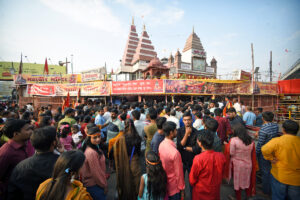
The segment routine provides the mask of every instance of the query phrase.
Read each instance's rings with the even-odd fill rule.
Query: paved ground
[[[116,175],[117,174],[113,173],[108,181],[109,188],[108,191],[107,200],[114,200],[114,197],[116,190],[115,191],[116,185]],[[234,194],[233,186],[231,182],[230,184],[224,183],[221,187],[221,200],[225,200],[229,199],[227,195]],[[187,175],[187,173],[185,177],[186,187],[186,192],[185,190],[186,196],[186,200],[190,200],[191,199],[189,191],[189,188]],[[267,200],[272,198],[264,198],[261,196],[257,195],[254,197],[250,199],[257,200]],[[257,190],[260,191],[259,187],[258,186]],[[243,194],[245,200],[245,194]]]

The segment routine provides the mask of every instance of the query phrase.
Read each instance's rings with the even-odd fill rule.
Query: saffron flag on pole
[[[69,107],[70,105],[70,95],[68,91],[67,97],[65,101],[65,107]]]
[[[47,61],[47,57],[45,60],[44,71],[44,75],[46,71],[47,76],[48,74],[49,76],[49,71]]]

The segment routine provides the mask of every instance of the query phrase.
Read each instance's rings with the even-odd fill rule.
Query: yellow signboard
[[[19,67],[20,63],[18,62],[0,62],[0,80],[13,80],[13,76],[14,74],[18,74],[19,70]],[[44,64],[24,63],[23,62],[23,67],[22,74],[41,75],[44,73]],[[48,65],[49,73],[50,74],[55,74],[59,75],[62,74],[66,74],[66,66],[50,65]]]

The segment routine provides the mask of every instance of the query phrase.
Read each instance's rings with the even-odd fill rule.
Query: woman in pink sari
[[[249,197],[255,194],[255,176],[256,166],[255,147],[254,143],[251,138],[247,133],[247,131],[245,127],[239,124],[232,126],[233,132],[233,137],[230,141],[229,146],[230,159],[229,166],[229,181],[232,175],[233,178],[234,188],[236,196],[236,199],[241,200],[241,194],[242,190],[246,190],[247,196]],[[231,196],[230,197],[231,199],[235,199]]]

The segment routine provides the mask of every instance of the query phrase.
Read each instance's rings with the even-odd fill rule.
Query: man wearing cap
[[[60,127],[60,125],[62,122],[66,122],[70,124],[70,126],[74,126],[72,125],[76,124],[76,120],[74,118],[75,114],[75,110],[71,108],[67,108],[65,112],[65,117],[61,120],[59,122],[58,127]]]

